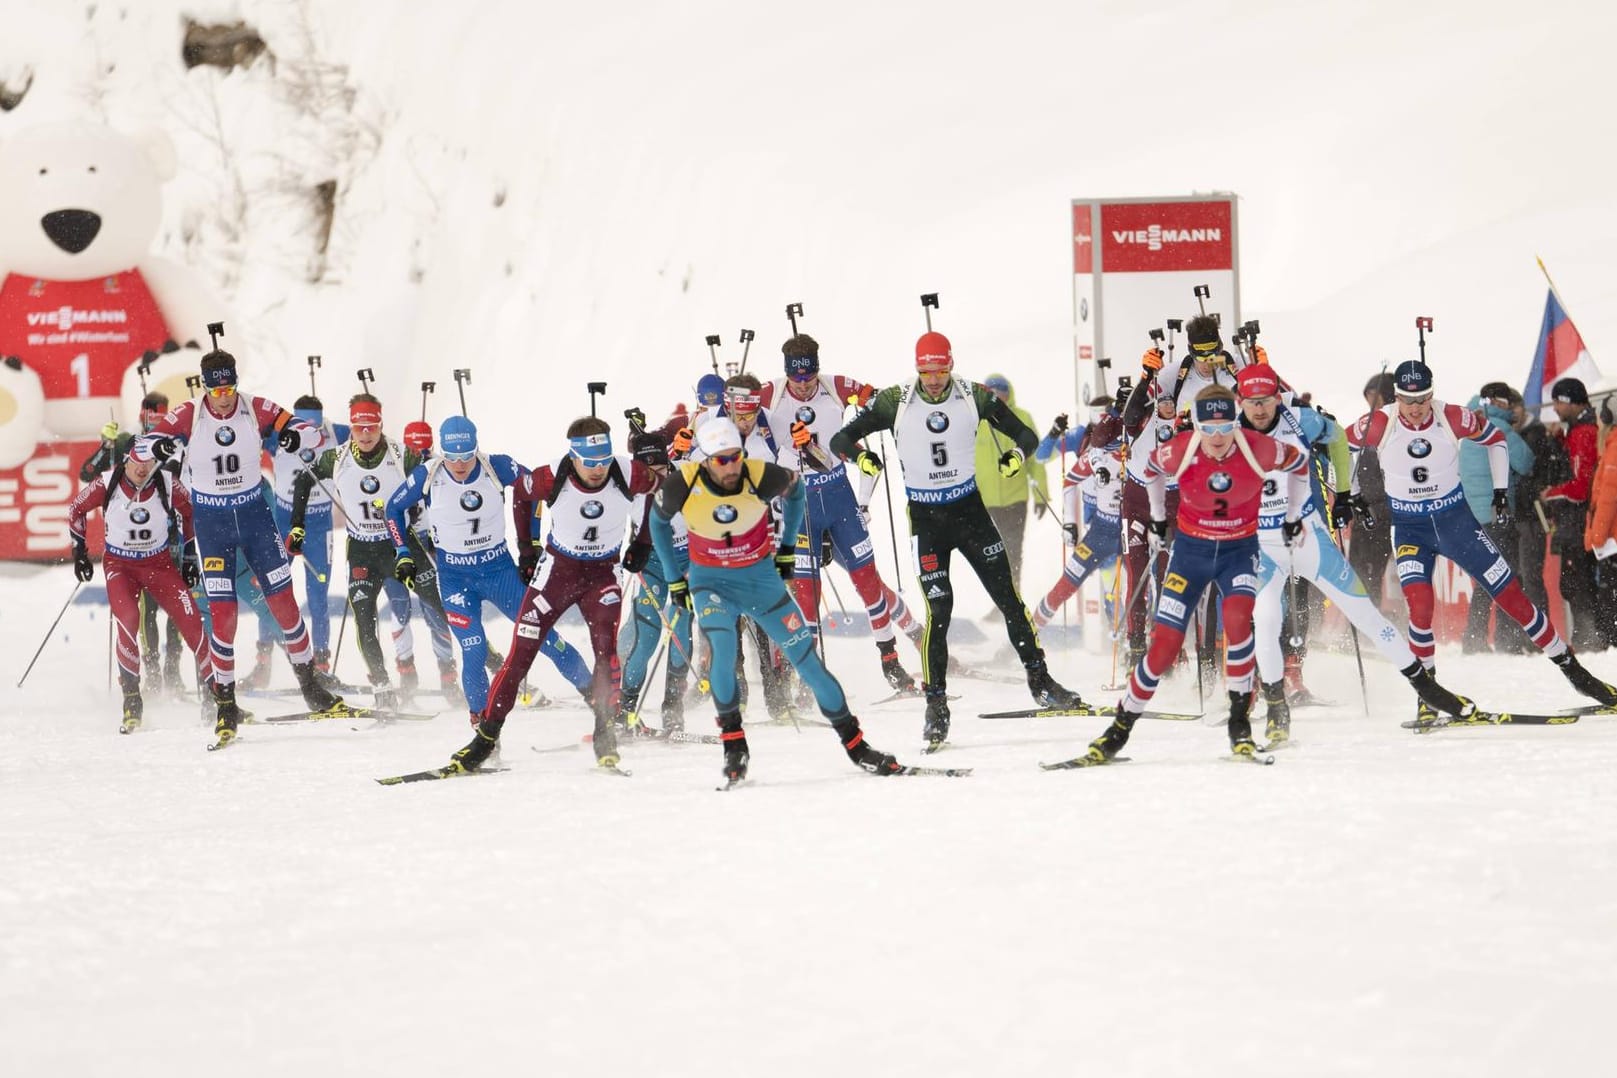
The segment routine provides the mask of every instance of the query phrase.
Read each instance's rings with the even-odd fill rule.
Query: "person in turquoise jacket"
[[[1516,570],[1515,523],[1500,527],[1494,523],[1493,488],[1486,448],[1468,439],[1459,445],[1459,468],[1464,495],[1468,506],[1481,527]],[[1509,461],[1509,504],[1515,505],[1516,490],[1521,478],[1532,474],[1535,456],[1530,447],[1514,430],[1511,410],[1504,401],[1473,396],[1467,403],[1468,408],[1482,413],[1489,425],[1501,431],[1506,438]],[[1464,652],[1490,651],[1489,622],[1494,605],[1486,589],[1473,586],[1462,645]],[[1498,631],[1519,645],[1525,642],[1525,635],[1512,619],[1500,618]]]

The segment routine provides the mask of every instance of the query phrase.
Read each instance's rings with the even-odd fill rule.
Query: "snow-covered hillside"
[[[423,1074],[464,1067],[570,1074],[1020,1074],[1596,1074],[1614,981],[1617,863],[1610,840],[1617,720],[1412,737],[1396,726],[1414,704],[1384,665],[1371,663],[1368,719],[1350,658],[1316,656],[1311,678],[1340,705],[1298,718],[1299,747],[1269,770],[1216,765],[1223,731],[1162,722],[1140,732],[1132,764],[1091,774],[1041,774],[1032,763],[1077,750],[1102,721],[988,723],[977,711],[1026,705],[1019,687],[961,683],[952,762],[979,769],[964,781],[877,781],[854,772],[824,729],[758,731],[754,791],[716,796],[717,749],[658,745],[631,754],[632,781],[595,778],[581,753],[530,754],[577,738],[589,719],[573,708],[513,723],[506,776],[384,790],[371,777],[439,762],[467,736],[464,714],[389,730],[251,728],[239,749],[209,757],[192,713],[156,708],[148,732],[122,739],[104,686],[105,610],[72,609],[23,690],[11,687],[73,583],[63,566],[0,575],[0,636],[15,672],[0,691],[0,1043],[18,1074]],[[608,381],[607,414],[666,411],[707,367],[704,334],[758,331],[749,369],[775,375],[787,301],[801,301],[827,368],[887,384],[909,373],[921,291],[937,291],[962,373],[1007,372],[1041,426],[1071,402],[1070,198],[1237,191],[1244,301],[1282,373],[1348,415],[1369,373],[1412,352],[1415,314],[1437,319],[1429,354],[1448,396],[1526,374],[1544,301],[1541,254],[1594,355],[1617,375],[1617,219],[1607,62],[1617,11],[1585,2],[1067,3],[572,4],[510,0],[166,0],[85,4],[0,0],[0,85],[34,84],[0,134],[68,113],[166,129],[181,151],[160,247],[220,284],[247,382],[286,401],[306,388],[305,354],[325,356],[322,390],[335,403],[368,365],[394,418],[419,408],[419,382],[439,382],[432,418],[453,410],[452,368],[473,369],[468,405],[491,445],[532,463],[562,450],[562,426],[588,407],[585,380]],[[1543,659],[1444,656],[1444,680],[1494,706],[1553,708],[1574,702]],[[864,708],[883,691],[868,641],[833,639],[830,656],[880,746],[915,756],[919,707]],[[180,63],[183,20],[251,24],[274,54],[228,74]],[[1099,658],[1058,651],[1052,667],[1093,700],[1112,673]],[[330,243],[318,252],[315,187],[337,182]],[[1029,562],[1055,567],[1055,530],[1045,521]],[[1165,705],[1191,706],[1193,687],[1169,684]]]

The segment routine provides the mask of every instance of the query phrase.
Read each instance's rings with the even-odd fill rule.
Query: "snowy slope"
[[[0,688],[0,1040],[18,1074],[426,1073],[467,1066],[583,1074],[1447,1074],[1596,1073],[1614,981],[1617,866],[1610,841],[1617,720],[1415,738],[1396,728],[1412,701],[1384,665],[1370,666],[1374,719],[1363,716],[1350,658],[1314,656],[1310,680],[1342,706],[1297,717],[1299,748],[1265,771],[1214,764],[1223,732],[1192,724],[1142,728],[1123,768],[1044,775],[1032,763],[1077,751],[1102,721],[987,723],[976,711],[1025,705],[1018,687],[959,682],[954,763],[979,769],[969,780],[872,780],[852,770],[825,729],[758,731],[754,790],[716,796],[717,749],[658,745],[631,754],[632,780],[595,778],[580,751],[533,755],[588,728],[576,708],[513,722],[505,776],[388,790],[369,778],[438,763],[467,736],[463,715],[390,730],[250,728],[240,748],[209,757],[193,716],[171,706],[137,737],[119,739],[104,682],[105,610],[72,609],[23,690]],[[165,127],[182,149],[161,247],[211,273],[231,295],[248,379],[286,399],[304,389],[303,355],[323,353],[327,398],[341,399],[356,366],[374,367],[394,417],[417,406],[420,380],[440,382],[435,419],[452,407],[451,368],[474,369],[469,405],[493,445],[529,461],[560,451],[561,426],[586,406],[585,379],[607,379],[609,412],[671,405],[705,368],[704,333],[757,329],[754,369],[776,372],[784,303],[801,299],[828,368],[888,383],[907,372],[920,292],[938,290],[963,373],[1005,369],[1042,425],[1070,395],[1067,200],[1218,189],[1241,193],[1243,293],[1278,366],[1346,413],[1371,370],[1410,353],[1413,315],[1436,317],[1431,359],[1453,396],[1526,372],[1543,300],[1541,253],[1598,360],[1617,338],[1605,52],[1617,15],[1589,3],[1156,4],[820,4],[790,11],[732,2],[627,5],[223,2],[83,7],[5,0],[0,77],[32,66],[37,86],[0,132],[69,110]],[[1443,655],[1443,679],[1495,706],[1549,708],[1575,701],[1543,660]],[[0,633],[18,675],[72,584],[63,568],[0,575]],[[180,15],[253,21],[278,62],[223,76],[178,65]],[[323,278],[312,284],[307,187],[336,176],[341,192]],[[833,639],[830,660],[858,705],[883,693],[868,641]],[[915,757],[919,708],[862,709],[875,744]],[[1112,674],[1100,659],[1061,651],[1054,670],[1095,700]],[[1169,684],[1163,706],[1191,706],[1193,689]]]

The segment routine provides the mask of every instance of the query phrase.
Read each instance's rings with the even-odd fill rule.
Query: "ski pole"
[[[1418,333],[1419,341],[1420,361],[1423,366],[1427,366],[1425,333],[1433,331],[1433,319],[1428,316],[1418,316],[1415,323]]]
[[[593,382],[587,382],[587,390],[590,397],[590,402],[591,416],[596,417],[596,399],[598,395],[602,396],[606,395],[607,389],[607,383],[603,381]]]
[[[61,619],[82,587],[82,582],[76,581],[75,585],[61,610],[51,624],[34,655],[17,684],[18,689],[22,687]],[[109,605],[109,621],[110,619],[110,603]]]
[[[750,351],[750,344],[755,339],[755,334],[753,330],[743,328],[740,332],[740,341],[743,346],[743,354],[737,374],[744,374],[746,370],[747,359]]]
[[[889,479],[885,466],[882,470],[882,475],[890,537],[895,565],[895,584],[898,592],[901,596],[903,592],[902,584],[905,573],[897,545],[895,519]],[[891,460],[883,432],[878,434],[884,461]]]
[[[937,293],[928,293],[920,295],[920,300],[925,318],[928,332],[932,332],[931,310],[939,308],[939,297]]]
[[[453,375],[459,395],[462,415],[469,418],[464,392],[464,386],[472,382],[470,369],[462,368],[453,370]]]
[[[309,355],[307,359],[311,396],[318,396],[316,385],[316,370],[322,367],[322,358],[318,355]]]
[[[1370,706],[1368,696],[1367,684],[1357,626],[1348,618],[1351,639],[1353,646],[1361,688],[1361,694],[1366,716],[1370,715]],[[1332,528],[1333,540],[1345,559],[1346,554],[1344,544],[1340,530]],[[1347,612],[1343,610],[1344,618]]]
[[[793,336],[798,336],[797,318],[803,317],[803,306],[801,302],[795,302],[786,304],[785,311],[791,325]]]
[[[1198,303],[1201,315],[1205,316],[1207,312],[1205,308],[1205,299],[1210,298],[1210,289],[1208,285],[1204,284],[1196,284],[1193,290]]]

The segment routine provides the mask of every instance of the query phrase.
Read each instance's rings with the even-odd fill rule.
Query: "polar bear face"
[[[51,280],[76,281],[108,276],[136,266],[145,257],[161,223],[161,185],[175,174],[177,161],[172,143],[159,131],[136,138],[88,123],[61,123],[30,128],[0,143],[0,271]]]

